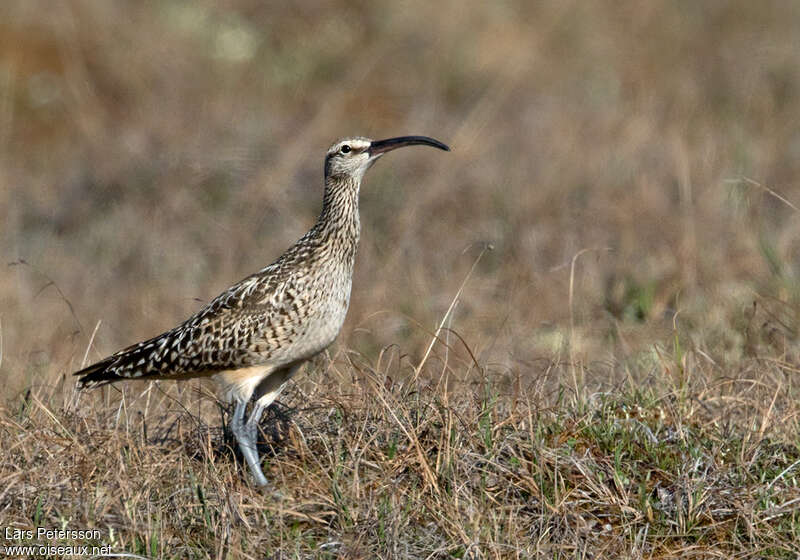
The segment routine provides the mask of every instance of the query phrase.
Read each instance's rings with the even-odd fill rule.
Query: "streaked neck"
[[[328,235],[333,234],[338,236],[342,235],[351,239],[357,244],[360,233],[359,209],[358,202],[360,186],[360,181],[349,177],[326,177],[322,210],[317,223],[317,227]]]

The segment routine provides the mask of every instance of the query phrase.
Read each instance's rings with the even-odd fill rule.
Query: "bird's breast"
[[[283,297],[284,310],[279,310],[275,316],[275,327],[265,334],[265,338],[272,338],[276,341],[277,351],[274,356],[282,361],[294,361],[311,357],[329,346],[337,337],[344,322],[349,305],[352,268],[336,267],[323,272],[308,275],[289,287]]]

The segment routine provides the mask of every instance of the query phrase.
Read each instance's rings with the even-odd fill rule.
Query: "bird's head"
[[[401,147],[413,145],[429,145],[449,152],[449,147],[440,141],[424,136],[405,136],[376,141],[362,137],[356,137],[339,140],[330,147],[327,153],[325,161],[325,177],[351,178],[360,181],[367,169],[379,158],[387,152]]]

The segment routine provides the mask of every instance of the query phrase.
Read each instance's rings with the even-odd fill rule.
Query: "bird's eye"
[[[351,148],[350,146],[345,144],[345,145],[342,146],[340,150],[342,154],[343,153],[346,154],[351,152]]]

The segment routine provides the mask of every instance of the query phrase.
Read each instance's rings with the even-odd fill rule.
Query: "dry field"
[[[800,544],[800,9],[792,2],[545,1],[541,2],[193,1],[7,0],[0,4],[0,489],[0,544],[98,545],[148,558],[423,558],[798,558]],[[349,315],[337,344],[305,369],[264,421],[265,471],[278,491],[264,494],[249,484],[223,430],[224,408],[204,382],[129,383],[77,395],[71,373],[82,365],[178,323],[227,286],[267,264],[307,230],[320,208],[323,152],[336,137],[355,134],[378,137],[425,133],[453,146],[450,154],[410,149],[387,156],[367,175],[361,197],[362,233]],[[100,539],[43,541],[7,536],[6,529],[99,529]]]

